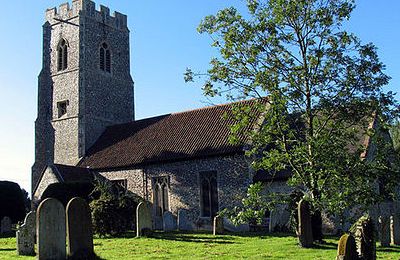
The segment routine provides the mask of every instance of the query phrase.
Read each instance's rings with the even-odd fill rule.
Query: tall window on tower
[[[103,71],[110,73],[111,71],[111,53],[109,47],[106,43],[102,43],[101,47],[100,48],[100,55],[99,59],[100,63],[100,69]]]
[[[67,43],[65,39],[61,39],[57,49],[57,67],[58,71],[61,71],[67,69],[68,63],[68,47]]]
[[[157,216],[163,216],[164,212],[169,210],[168,195],[169,180],[167,176],[163,176],[161,177],[157,177],[153,178],[153,193],[154,195],[153,200],[156,213]]]
[[[201,213],[201,217],[208,217],[212,218],[217,215],[218,209],[218,199],[217,176],[217,171],[208,171],[206,172],[200,172],[199,178],[200,184],[200,193]]]

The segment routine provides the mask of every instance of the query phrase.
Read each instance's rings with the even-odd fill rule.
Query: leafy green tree
[[[5,181],[0,181],[0,220],[6,216],[11,218],[13,224],[19,221],[23,221],[26,213],[25,202],[25,195],[18,184],[13,182]]]
[[[342,24],[349,19],[356,4],[351,0],[247,0],[248,13],[242,15],[234,7],[223,9],[216,14],[205,17],[198,28],[199,32],[210,34],[213,46],[219,50],[219,56],[211,60],[208,73],[195,73],[190,69],[186,69],[185,81],[193,81],[195,77],[205,77],[204,94],[210,97],[225,95],[228,99],[235,100],[254,98],[258,100],[257,108],[264,111],[265,119],[254,131],[246,133],[251,137],[252,148],[247,152],[253,159],[253,167],[274,174],[289,170],[293,173],[288,183],[310,197],[314,212],[326,211],[339,214],[346,208],[356,204],[366,207],[384,198],[375,188],[376,181],[385,178],[384,191],[391,191],[398,175],[392,168],[385,156],[388,150],[382,133],[387,132],[386,123],[392,120],[398,110],[398,104],[391,92],[386,93],[383,89],[390,79],[384,72],[385,67],[379,60],[376,47],[372,43],[364,44],[353,34],[342,30]],[[244,130],[252,114],[242,105],[235,109],[239,123],[231,127],[234,135]],[[365,142],[371,138],[377,145],[373,156],[365,154]],[[367,129],[373,121],[375,130]]]

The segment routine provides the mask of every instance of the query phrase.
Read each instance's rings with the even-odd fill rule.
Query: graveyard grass
[[[300,248],[297,244],[297,239],[291,235],[279,234],[268,235],[252,234],[236,234],[214,236],[208,233],[167,233],[157,232],[148,238],[136,238],[131,233],[122,238],[97,238],[94,240],[95,252],[100,259],[166,259],[170,258],[177,259],[210,259],[214,258],[223,259],[308,259],[335,259],[336,255],[338,238],[330,238],[326,239],[326,244],[318,245],[314,248],[310,249],[306,249]],[[0,259],[35,259],[35,257],[19,257],[16,253],[16,242],[15,238],[0,238]],[[378,259],[398,260],[400,257],[400,246],[393,246],[389,248],[382,248],[377,245]]]

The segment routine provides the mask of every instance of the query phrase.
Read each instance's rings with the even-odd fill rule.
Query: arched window
[[[160,177],[157,177],[153,179],[154,183],[153,189],[154,193],[154,205],[156,213],[156,216],[163,216],[164,212],[168,211],[169,209],[168,196],[168,177],[164,176]]]
[[[100,47],[100,55],[99,59],[100,63],[100,69],[102,70],[110,73],[111,71],[111,52],[108,45],[105,43],[103,43]]]
[[[68,63],[68,47],[67,43],[65,39],[61,39],[57,49],[57,67],[58,71],[61,71],[67,69]]]
[[[209,172],[200,172],[200,189],[201,201],[200,199],[201,205],[201,217],[208,217],[213,218],[217,213],[219,209],[218,203],[218,199],[217,176],[217,171],[211,171]]]

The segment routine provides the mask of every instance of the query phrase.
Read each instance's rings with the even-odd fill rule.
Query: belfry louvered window
[[[100,48],[100,69],[103,71],[107,72],[111,72],[111,53],[109,47],[106,43],[103,43]]]
[[[66,39],[61,39],[57,49],[57,70],[60,71],[67,69],[68,63],[68,46],[66,41],[64,40]]]

